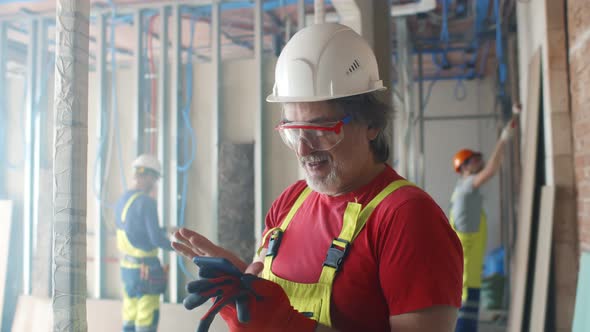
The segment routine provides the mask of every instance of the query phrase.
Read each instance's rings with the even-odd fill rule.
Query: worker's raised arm
[[[494,176],[501,166],[504,154],[504,148],[506,144],[512,137],[517,123],[517,117],[520,112],[520,106],[514,104],[513,109],[513,117],[504,128],[498,141],[487,164],[482,171],[479,172],[475,177],[473,183],[473,188],[478,188]]]
[[[473,182],[473,187],[478,188],[484,184],[492,178],[500,168],[504,153],[504,149],[506,142],[504,139],[500,138],[496,145],[488,162],[484,168],[479,172],[475,176]]]

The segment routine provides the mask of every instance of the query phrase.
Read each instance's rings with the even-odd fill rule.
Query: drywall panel
[[[212,208],[216,206],[214,202],[213,183],[218,180],[213,177],[212,162],[214,157],[215,141],[214,135],[215,119],[213,100],[216,91],[212,80],[214,69],[211,63],[199,63],[194,65],[192,105],[190,112],[190,124],[194,130],[195,140],[189,139],[189,144],[196,143],[196,153],[194,161],[186,176],[188,183],[187,197],[188,201],[185,212],[185,225],[199,232],[212,240],[216,241],[216,222],[213,218],[215,214]],[[183,134],[182,129],[188,124],[179,117],[179,138]],[[182,175],[178,175],[179,189],[185,179]],[[186,165],[187,159],[179,158],[179,164]],[[179,149],[182,149],[182,141],[179,141]],[[223,128],[219,128],[220,134],[224,132]],[[221,99],[221,107],[226,104]],[[223,118],[220,118],[220,126],[223,122]],[[182,102],[183,108],[186,103]],[[180,199],[178,203],[180,209]]]
[[[257,69],[253,59],[236,60],[226,61],[222,67],[222,110],[221,118],[223,124],[221,136],[221,140],[229,142],[240,143],[252,142],[254,138],[256,118],[257,117],[256,102],[259,97],[256,80],[257,76]],[[197,76],[201,80],[206,82],[206,78],[202,76]]]
[[[547,29],[545,0],[537,1],[517,2],[517,10],[516,10],[518,26],[518,48],[520,87],[521,104],[526,105],[528,96],[527,94],[529,82],[528,78],[529,72],[529,64],[533,56],[535,56],[539,49],[543,49],[547,47],[546,31]],[[525,131],[528,123],[526,119],[527,114],[522,114],[521,125]]]
[[[517,235],[512,264],[512,291],[510,301],[510,309],[508,331],[513,332],[521,331],[525,310],[525,301],[530,245],[530,236],[533,213],[533,206],[535,189],[538,136],[538,131],[540,111],[541,57],[541,53],[537,52],[530,62],[527,80],[529,81],[527,97],[524,106],[523,115],[526,119],[526,126],[523,146],[527,148],[523,150],[522,156],[523,174],[521,181],[517,226]]]
[[[541,191],[541,204],[539,208],[539,224],[537,234],[537,241],[535,263],[535,270],[533,279],[533,291],[532,304],[529,327],[529,331],[541,332],[545,332],[545,318],[547,314],[547,302],[548,296],[552,246],[553,223],[555,203],[556,190],[555,186],[544,186]]]

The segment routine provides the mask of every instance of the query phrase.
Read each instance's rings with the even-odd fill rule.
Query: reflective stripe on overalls
[[[453,215],[450,212],[450,224],[455,231],[461,243],[463,250],[464,264],[463,275],[462,304],[458,314],[458,318],[455,330],[455,332],[476,332],[478,328],[479,305],[480,299],[480,291],[482,280],[482,274],[487,238],[487,218],[483,208],[480,215],[480,224],[477,232],[464,232],[458,231],[455,227]]]
[[[146,292],[143,288],[140,290],[138,285],[142,284],[140,271],[151,265],[155,265],[159,266],[159,261],[157,257],[157,249],[149,251],[145,251],[135,247],[130,242],[124,229],[118,227],[117,232],[117,240],[118,248],[122,255],[120,262],[122,277],[125,285],[122,290],[123,294],[123,305],[122,309],[123,327],[123,332],[156,332],[159,319],[159,302],[160,296],[159,292]],[[128,199],[121,213],[121,223],[124,225],[126,221],[128,212],[133,203],[144,193],[138,191]]]
[[[312,190],[308,188],[304,189],[279,227],[269,230],[265,236],[271,234],[267,252],[264,263],[264,269],[261,277],[280,284],[288,296],[293,307],[300,312],[326,326],[332,326],[330,312],[332,288],[335,275],[341,266],[351,244],[361,231],[374,210],[382,200],[399,188],[414,185],[407,180],[398,180],[391,183],[377,195],[363,208],[361,204],[349,201],[343,217],[343,225],[340,234],[332,243],[327,253],[318,282],[313,284],[299,283],[283,279],[275,275],[272,271],[272,264],[277,254],[283,234],[287,229],[292,219]]]
[[[131,259],[124,259],[127,257],[141,259],[157,257],[157,249],[149,251],[145,251],[135,247],[131,244],[124,229],[119,228],[117,231],[117,243],[119,251],[124,255],[120,262],[121,267],[130,268],[140,268],[141,264]],[[122,211],[121,217],[121,221],[124,225],[129,210],[135,200],[144,194],[141,192],[137,192],[128,199]]]
[[[479,228],[477,232],[463,232],[459,231],[455,228],[453,214],[450,215],[450,224],[455,231],[462,245],[464,261],[463,284],[462,300],[463,302],[467,301],[468,289],[473,288],[477,289],[481,288],[483,265],[486,247],[487,237],[487,218],[485,212],[481,211]]]

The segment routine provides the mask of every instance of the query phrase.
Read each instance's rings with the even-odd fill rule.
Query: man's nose
[[[297,150],[297,154],[300,156],[304,156],[308,155],[314,151],[314,150],[311,146],[311,145],[305,138],[301,137],[300,137]]]

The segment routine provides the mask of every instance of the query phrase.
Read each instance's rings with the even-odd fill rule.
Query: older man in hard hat
[[[192,303],[201,304],[206,297],[218,297],[213,313],[227,303],[220,311],[231,331],[439,331],[452,332],[455,326],[461,293],[462,258],[460,243],[442,211],[428,194],[402,178],[388,163],[390,150],[387,130],[392,110],[375,96],[385,88],[379,77],[376,58],[368,43],[350,28],[339,24],[328,23],[309,26],[296,33],[282,51],[276,66],[274,90],[266,101],[282,104],[282,121],[275,127],[288,148],[292,149],[305,173],[305,180],[294,183],[276,199],[267,215],[261,252],[249,266],[226,249],[217,247],[197,233],[184,229],[177,232],[173,248],[189,257],[201,255],[225,257],[241,269],[260,277],[245,274],[240,280],[228,275],[189,283]],[[212,277],[219,268],[208,265],[202,275]]]
[[[459,316],[456,332],[477,332],[482,271],[487,239],[487,220],[483,205],[483,197],[478,189],[489,181],[497,172],[501,165],[505,146],[512,136],[520,113],[520,105],[513,105],[513,112],[514,116],[504,128],[487,164],[484,163],[481,153],[468,149],[462,149],[455,154],[453,160],[453,169],[460,175],[451,198],[450,223],[458,235],[462,245],[464,254],[464,269],[462,299],[462,306],[459,312]]]
[[[172,249],[165,230],[159,227],[156,201],[150,196],[161,174],[161,164],[154,155],[142,154],[133,162],[134,176],[134,183],[130,190],[124,193],[116,205],[117,243],[121,255],[120,262],[123,285],[123,331],[138,331],[147,332],[156,331],[159,318],[159,296],[166,290],[167,268],[162,266],[158,258],[158,249],[168,250]]]

